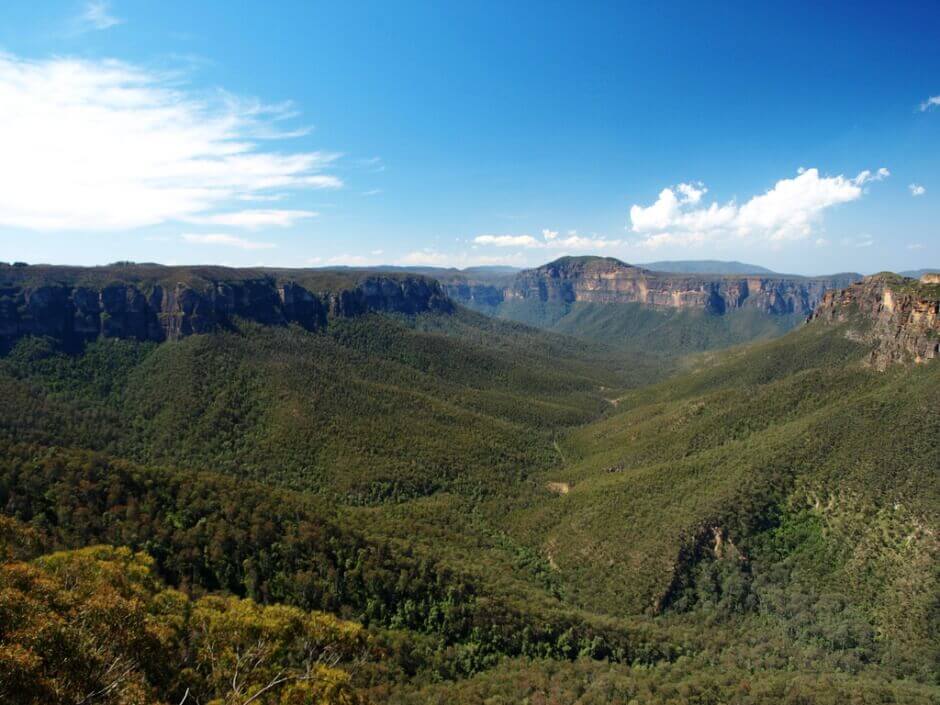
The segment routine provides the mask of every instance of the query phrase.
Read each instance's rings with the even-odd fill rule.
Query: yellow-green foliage
[[[222,705],[326,704],[351,705],[360,701],[346,669],[366,654],[367,642],[361,626],[326,615],[284,606],[261,606],[250,600],[210,595],[193,601],[181,592],[166,588],[152,573],[153,560],[147,554],[105,545],[43,555],[31,562],[7,562],[0,566],[0,698],[3,702],[43,705],[96,702],[126,705],[178,702],[185,696],[195,702]]]

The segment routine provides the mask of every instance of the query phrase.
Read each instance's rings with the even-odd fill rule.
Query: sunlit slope
[[[538,544],[556,566],[570,600],[576,605],[611,613],[683,611],[703,608],[734,611],[789,610],[795,595],[813,605],[826,598],[840,601],[838,611],[851,609],[899,655],[916,649],[924,657],[937,621],[937,511],[940,506],[940,364],[894,368],[882,374],[859,364],[867,350],[846,339],[843,329],[812,324],[777,341],[739,351],[720,364],[621,397],[605,419],[576,430],[560,443],[565,466],[543,476],[543,482],[567,482],[567,494],[544,493],[544,500],[512,518],[516,530]]]

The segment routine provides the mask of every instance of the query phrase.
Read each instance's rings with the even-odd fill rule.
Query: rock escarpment
[[[920,281],[889,273],[884,273],[868,277],[840,291],[828,292],[810,319],[833,323],[850,323],[848,335],[854,339],[873,346],[868,363],[881,371],[896,363],[923,363],[940,356],[940,276],[927,274]]]
[[[637,303],[657,307],[701,309],[717,315],[741,308],[755,308],[770,314],[792,314],[809,315],[828,290],[845,286],[856,279],[859,275],[849,274],[818,278],[758,275],[708,275],[663,273],[632,266],[612,258],[588,257],[565,257],[540,267],[520,272],[506,283],[459,281],[446,282],[447,292],[454,300],[471,305],[495,306],[506,301],[537,301],[561,304],[580,302],[605,303]]]
[[[138,265],[98,268],[37,267],[1,265],[0,270],[0,347],[8,347],[19,338],[27,335],[50,336],[70,346],[100,337],[121,338],[162,342],[229,326],[239,318],[267,325],[298,324],[311,331],[323,328],[331,317],[352,317],[375,311],[412,314],[428,311],[449,311],[453,306],[438,283],[420,276],[367,273],[325,273],[308,270],[239,270],[215,267],[191,268]]]

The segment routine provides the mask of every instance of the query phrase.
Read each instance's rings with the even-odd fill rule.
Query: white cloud
[[[920,104],[920,111],[924,112],[940,105],[940,95],[936,96],[932,96]]]
[[[887,168],[881,167],[874,173],[866,169],[859,173],[852,181],[854,183],[859,186],[872,181],[881,181],[890,176],[890,172]]]
[[[246,250],[250,250],[271,249],[277,247],[274,243],[251,241],[240,237],[222,233],[184,233],[181,236],[184,241],[194,244],[207,245],[215,245],[235,247]]]
[[[473,243],[478,246],[513,247],[519,247],[530,249],[575,250],[577,251],[603,249],[621,245],[622,241],[593,236],[587,237],[578,235],[576,230],[570,230],[566,236],[559,236],[559,232],[545,228],[542,232],[542,240],[530,235],[481,235],[474,238]]]
[[[289,105],[268,106],[219,91],[207,96],[182,88],[168,77],[128,64],[109,60],[53,59],[35,62],[0,53],[0,156],[0,224],[38,230],[122,230],[168,222],[205,218],[236,201],[264,198],[287,191],[341,187],[339,178],[323,172],[338,156],[330,153],[275,151],[264,148],[264,139],[285,137],[270,126],[294,114]]]
[[[110,11],[110,4],[102,0],[92,0],[86,3],[84,10],[80,17],[80,22],[84,27],[97,30],[103,30],[123,23],[123,20],[112,15]]]
[[[533,237],[529,235],[481,235],[474,238],[474,243],[481,245],[486,245],[500,247],[527,247],[525,248],[539,247],[541,243]]]
[[[677,189],[682,196],[684,202],[692,204],[698,203],[707,190],[701,183],[694,185],[686,183],[679,183]]]
[[[918,184],[912,183],[908,187],[913,197],[923,196],[926,192],[926,188],[923,186]]]
[[[839,204],[853,201],[863,196],[863,184],[882,180],[891,174],[885,167],[875,171],[865,170],[852,179],[842,176],[820,177],[818,169],[800,169],[796,177],[780,180],[767,192],[753,197],[740,206],[733,201],[723,205],[713,202],[708,206],[699,205],[706,190],[702,185],[681,184],[676,187],[663,189],[654,203],[648,206],[633,205],[630,210],[631,230],[646,235],[640,245],[654,248],[666,245],[691,245],[735,238],[776,242],[806,238],[812,234],[813,227],[826,209]]]
[[[210,225],[232,227],[242,227],[251,229],[270,226],[283,227],[291,226],[299,220],[314,217],[319,214],[313,211],[293,210],[255,209],[190,217],[185,220],[189,222],[204,225]]]
[[[360,254],[344,253],[339,254],[328,257],[319,256],[307,258],[304,263],[314,266],[347,266],[358,267],[373,266],[381,263],[375,258],[382,254],[382,250],[372,250],[368,256]]]
[[[924,249],[924,245],[920,243],[911,243],[906,246],[907,249],[912,250],[919,250]]]
[[[595,236],[580,236],[574,231],[569,231],[568,236],[554,239],[543,246],[551,249],[584,250],[607,249],[621,245],[623,241],[615,239],[607,239]]]

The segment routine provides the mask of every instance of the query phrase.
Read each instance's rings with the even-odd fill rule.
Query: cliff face
[[[828,292],[810,319],[834,323],[850,322],[849,337],[873,345],[868,363],[882,371],[892,364],[910,362],[920,364],[940,356],[940,279],[934,275],[925,275],[920,281],[886,273],[871,276],[840,291]]]
[[[537,268],[520,272],[505,286],[477,282],[452,282],[445,287],[452,298],[463,303],[494,306],[508,300],[532,300],[555,303],[592,302],[599,303],[639,303],[657,307],[696,308],[718,314],[744,307],[756,308],[771,314],[810,314],[828,289],[845,286],[855,279],[854,275],[838,275],[827,278],[809,278],[754,275],[704,275],[659,273],[629,265],[612,258],[584,257],[567,257]]]
[[[452,305],[437,282],[416,276],[371,275],[336,277],[324,281],[321,275],[303,273],[296,279],[289,270],[262,273],[220,269],[124,267],[114,274],[99,269],[6,267],[0,273],[0,347],[6,347],[25,335],[50,336],[70,345],[101,337],[157,341],[172,340],[230,325],[236,317],[268,325],[299,324],[310,331],[325,327],[330,317],[352,317],[375,311],[414,313],[451,310]]]

